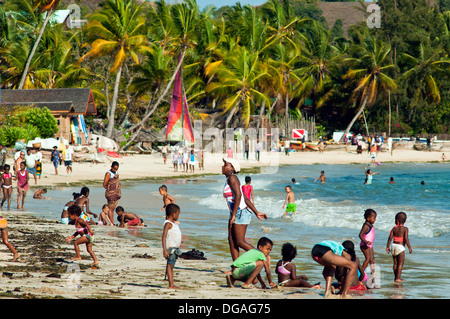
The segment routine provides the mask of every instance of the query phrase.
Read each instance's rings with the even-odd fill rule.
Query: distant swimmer
[[[293,180],[291,180],[294,185],[300,185],[300,183],[295,180],[297,179],[293,178],[291,179]]]
[[[326,182],[326,177],[324,171],[321,171],[321,172],[320,176],[316,179],[313,181],[315,182],[320,179],[321,183],[321,184],[325,184]]]
[[[389,185],[390,184],[395,184],[394,179],[394,177],[390,177]]]

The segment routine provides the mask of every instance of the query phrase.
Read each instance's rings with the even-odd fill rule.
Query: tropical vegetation
[[[172,4],[168,1],[109,0],[86,2],[76,1],[81,5],[82,18],[88,21],[83,27],[70,29],[66,25],[51,18],[58,9],[65,9],[71,1],[39,0],[10,0],[0,6],[0,72],[2,89],[77,87],[88,87],[93,90],[99,118],[105,125],[95,125],[92,118],[86,120],[97,130],[103,129],[105,135],[116,139],[126,137],[131,142],[143,127],[159,130],[166,125],[171,98],[170,92],[177,71],[182,69],[188,103],[194,118],[205,120],[213,116],[213,125],[220,128],[252,125],[254,120],[264,116],[270,120],[290,113],[312,116],[329,132],[340,130],[365,133],[364,116],[371,131],[407,135],[438,133],[449,134],[450,127],[450,0],[441,0],[431,7],[427,0],[378,0],[382,15],[380,28],[370,29],[363,21],[343,31],[341,19],[329,27],[314,0],[268,0],[263,6],[255,7],[238,3],[232,6],[200,9],[195,0]]]

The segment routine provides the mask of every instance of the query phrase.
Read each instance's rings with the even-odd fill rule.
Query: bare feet
[[[230,275],[226,275],[226,280],[228,287],[234,287],[234,283],[235,279]]]

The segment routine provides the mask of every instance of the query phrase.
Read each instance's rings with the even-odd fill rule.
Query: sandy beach
[[[205,260],[194,260],[178,259],[175,268],[175,282],[181,289],[168,289],[168,282],[164,280],[166,261],[163,257],[160,241],[143,240],[127,236],[127,232],[133,232],[132,228],[126,229],[114,227],[94,226],[95,238],[94,250],[100,263],[97,267],[91,268],[92,260],[86,251],[85,245],[81,247],[82,260],[74,263],[71,259],[74,255],[73,245],[65,242],[64,238],[74,233],[74,226],[64,225],[57,222],[38,219],[32,212],[16,210],[13,196],[12,209],[8,211],[4,209],[2,213],[9,223],[9,240],[16,248],[20,256],[18,262],[10,262],[12,255],[4,244],[0,247],[0,264],[2,276],[1,298],[59,298],[141,299],[323,299],[323,289],[285,288],[266,290],[259,289],[245,290],[239,287],[231,288],[227,287],[224,272],[229,269],[230,260],[212,257]],[[66,176],[64,165],[59,168],[59,175],[55,176],[54,169],[48,158],[43,162],[43,175],[36,185],[31,179],[30,201],[34,188],[39,187],[53,187],[75,183],[82,186],[101,183],[113,160],[117,160],[120,164],[119,173],[121,180],[186,177],[193,176],[189,173],[174,172],[170,156],[164,166],[162,156],[158,153],[147,155],[131,155],[118,158],[109,158],[105,163],[96,164],[89,162],[75,162],[73,166],[73,177]],[[262,154],[261,162],[241,160],[241,168],[252,172],[259,167],[269,167],[275,173],[278,165],[311,164],[333,164],[370,163],[370,158],[366,151],[359,155],[352,149],[327,151],[322,154],[317,152],[291,153],[288,157],[283,153]],[[382,162],[440,162],[442,152],[430,152],[407,150],[396,150],[392,156],[386,152],[381,152],[376,160]],[[195,174],[220,174],[222,154],[207,154],[205,161],[205,170],[199,171],[197,167]],[[237,158],[242,159],[242,154],[237,154]]]

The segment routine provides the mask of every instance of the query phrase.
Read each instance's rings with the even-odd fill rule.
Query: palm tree
[[[18,88],[21,79],[23,74],[24,67],[31,50],[30,44],[27,38],[21,37],[23,38],[16,38],[5,47],[0,49],[0,53],[2,56],[3,63],[0,65],[0,69],[3,75],[2,82],[5,87],[14,88]],[[39,56],[37,56],[30,62],[29,69],[23,88],[27,89],[34,88],[39,85],[37,84],[37,80],[34,76],[35,70],[38,70]]]
[[[329,96],[325,90],[331,83],[333,79],[333,71],[340,62],[342,58],[343,52],[339,51],[337,47],[330,43],[330,32],[317,22],[313,21],[304,31],[301,49],[302,53],[300,61],[301,83],[299,87],[299,95],[305,97],[311,97],[313,101],[313,114],[315,114],[316,108],[321,106]]]
[[[41,27],[40,27],[38,35],[30,52],[27,59],[22,75],[19,85],[18,89],[22,89],[24,87],[26,79],[27,79],[28,71],[41,39],[47,25],[52,15],[58,6],[60,1],[61,0],[33,0],[33,11],[37,9],[39,13],[46,13],[45,19]]]
[[[41,22],[42,17],[37,10],[34,9],[32,3],[27,0],[16,0],[8,4],[7,9],[1,8],[2,12],[1,16],[0,53],[2,56],[2,63],[0,63],[0,67],[3,71],[6,79],[5,86],[12,88],[19,88],[20,81],[24,74],[25,66],[29,59],[29,69],[31,68],[33,72],[26,72],[26,77],[23,85],[27,88],[33,88],[35,80],[33,76],[37,60],[39,60],[39,56],[33,56],[30,61],[30,53],[32,49],[33,35],[36,29]]]
[[[153,25],[159,26],[155,30],[151,29],[152,35],[152,39],[155,40],[155,45],[159,44],[164,49],[174,54],[178,53],[178,58],[176,67],[170,79],[164,89],[153,104],[147,106],[146,111],[144,115],[139,122],[132,125],[127,129],[122,131],[124,133],[136,130],[128,140],[124,147],[128,146],[135,138],[139,133],[143,126],[161,103],[168,92],[174,81],[177,73],[182,68],[185,57],[188,51],[196,46],[196,36],[199,31],[198,26],[201,25],[201,20],[198,7],[195,0],[188,0],[188,1],[170,6],[167,6],[164,1],[158,1],[156,8],[151,7],[151,17],[153,17],[155,22]]]
[[[299,97],[300,90],[295,89],[300,86],[302,82],[300,70],[298,68],[298,63],[301,57],[300,49],[296,47],[290,47],[286,46],[281,43],[279,43],[271,49],[271,55],[267,62],[271,76],[269,81],[267,84],[272,88],[275,99],[275,103],[280,103],[284,100],[286,116],[288,114],[289,104],[294,97]]]
[[[231,55],[227,56],[222,63],[216,64],[211,64],[206,70],[207,75],[217,75],[217,80],[208,84],[206,88],[206,92],[214,94],[219,97],[224,98],[223,105],[224,113],[228,112],[228,116],[225,125],[228,126],[235,113],[240,112],[244,124],[248,126],[252,112],[257,102],[269,101],[268,97],[263,91],[260,85],[264,78],[268,76],[267,67],[261,62],[258,52],[251,52],[246,48],[241,46],[237,46]]]
[[[262,53],[266,45],[267,33],[267,25],[266,21],[262,16],[262,14],[250,5],[241,6],[241,5],[238,1],[236,5],[227,10],[225,14],[227,31],[231,36],[237,39],[239,44],[246,47],[249,51]]]
[[[90,17],[85,29],[90,41],[90,50],[85,55],[81,57],[80,61],[89,58],[95,58],[105,56],[111,56],[113,59],[113,64],[110,70],[111,73],[115,73],[115,77],[113,93],[111,100],[107,99],[107,115],[108,123],[106,133],[107,138],[112,136],[115,123],[115,115],[119,97],[119,91],[122,72],[127,59],[131,58],[134,63],[139,64],[139,53],[151,50],[146,44],[145,28],[144,18],[142,14],[142,4],[139,6],[135,0],[130,1],[122,0],[106,0],[102,4],[102,8],[99,12],[94,12]]]
[[[352,84],[356,84],[356,88],[352,91],[352,96],[355,101],[359,100],[360,104],[359,109],[345,130],[345,135],[349,132],[355,122],[363,112],[365,107],[372,107],[376,101],[377,97],[380,93],[386,93],[390,91],[395,91],[397,87],[396,83],[389,75],[389,71],[393,69],[394,65],[389,60],[390,46],[381,40],[370,37],[371,38],[365,38],[363,42],[355,47],[355,57],[345,59],[344,61],[350,63],[350,68],[343,77]]]
[[[429,103],[435,102],[439,103],[441,100],[439,85],[439,75],[448,76],[450,73],[450,59],[447,57],[442,57],[443,50],[440,48],[434,49],[421,42],[417,53],[417,57],[407,53],[402,53],[400,57],[401,61],[406,65],[406,71],[402,74],[401,78],[407,81],[411,79],[418,82],[415,88],[414,98],[417,102],[422,97],[426,99]]]
[[[268,36],[266,40],[266,45],[275,44],[281,41],[284,43],[294,47],[298,47],[299,41],[303,36],[298,30],[303,25],[307,23],[311,23],[312,19],[300,19],[294,16],[289,0],[283,0],[281,4],[279,0],[269,0],[263,7],[263,18],[267,20]]]
[[[266,43],[269,69],[272,75],[271,80],[267,84],[272,88],[275,99],[274,105],[279,104],[284,100],[286,119],[289,109],[289,104],[294,97],[298,97],[300,90],[295,89],[300,86],[302,81],[300,77],[300,73],[297,69],[302,55],[302,51],[300,45],[301,39],[305,40],[302,33],[298,31],[302,26],[312,22],[310,19],[300,19],[294,16],[289,1],[269,0],[263,7],[264,17],[268,22],[268,36]]]

